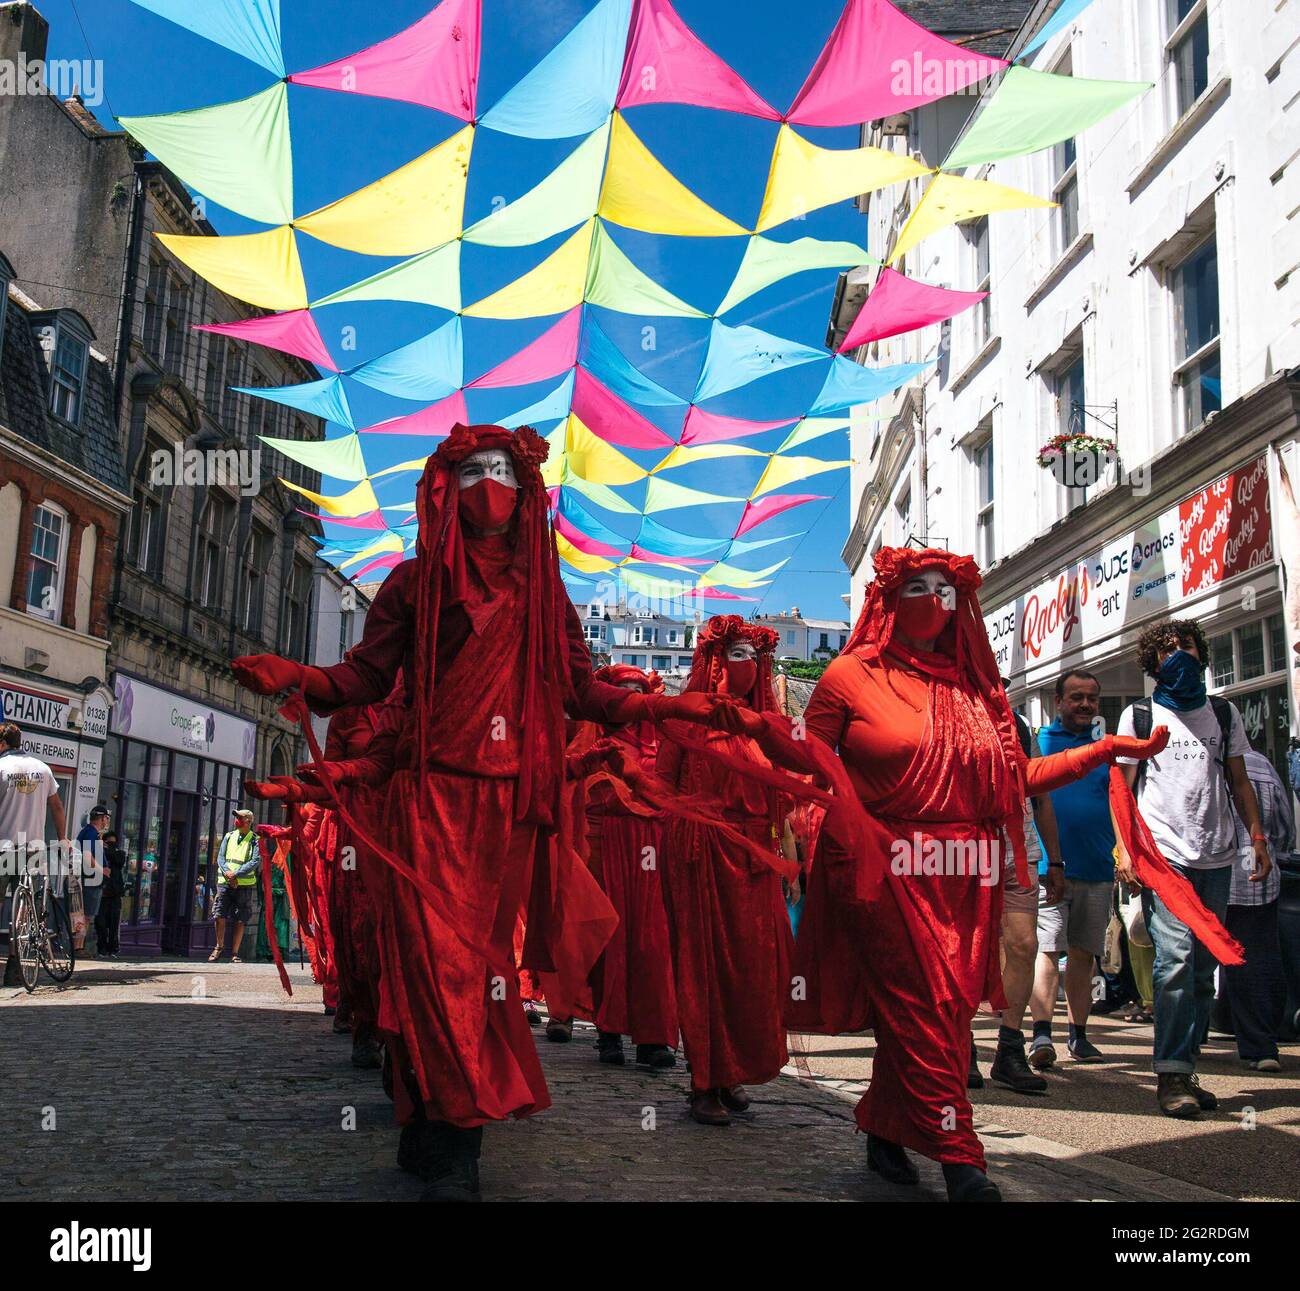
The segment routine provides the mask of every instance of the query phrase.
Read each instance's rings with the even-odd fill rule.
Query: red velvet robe
[[[668,925],[661,880],[665,828],[660,818],[633,814],[622,806],[606,780],[589,782],[586,811],[589,864],[619,917],[619,924],[593,972],[596,1025],[600,1031],[630,1036],[635,1044],[677,1046],[678,1025]],[[647,768],[653,768],[657,749],[652,726],[645,730],[638,724],[628,724],[606,732],[631,750]]]
[[[385,874],[380,925],[380,1028],[392,1036],[399,1071],[408,1067],[413,1088],[394,1082],[398,1120],[410,1120],[418,1100],[428,1118],[466,1127],[543,1110],[550,1101],[519,996],[512,940],[518,911],[537,884],[553,886],[571,858],[556,855],[545,828],[515,819],[520,760],[527,588],[511,566],[512,549],[505,535],[465,539],[466,600],[444,602],[433,644],[416,640],[418,563],[410,560],[391,573],[368,613],[364,637],[344,662],[325,670],[340,705],[378,702],[388,696],[400,668],[410,687],[418,649],[436,650],[435,712],[426,739],[431,763],[418,768],[414,724],[400,732],[382,814],[386,829],[376,840],[402,856],[441,896],[435,907],[392,872]],[[571,681],[584,717],[609,718],[627,693],[595,680],[577,614],[568,606],[566,640]],[[598,920],[582,923],[582,905],[592,897],[609,910],[593,880],[582,870],[592,893],[582,890],[579,875],[565,898],[579,928],[595,928]]]
[[[291,887],[295,892],[301,939],[307,952],[314,980],[320,985],[325,1006],[334,1010],[339,1002],[339,991],[330,908],[334,878],[334,860],[337,844],[337,820],[334,812],[318,804],[303,803],[290,808],[292,837]],[[304,931],[304,914],[308,925]]]
[[[665,901],[668,913],[679,1024],[695,1090],[763,1083],[776,1077],[788,1058],[781,1010],[790,990],[790,961],[794,942],[778,873],[740,850],[714,828],[676,819],[667,823],[662,865]],[[721,806],[729,823],[776,855],[785,807],[780,794],[667,742],[661,748],[657,770],[664,779],[690,793],[699,793]],[[755,741],[748,738],[711,733],[708,739],[724,753],[767,767],[771,765]]]

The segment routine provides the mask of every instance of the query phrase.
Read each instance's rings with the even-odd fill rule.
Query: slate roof
[[[0,425],[106,485],[122,492],[129,492],[113,411],[113,380],[109,362],[92,349],[88,357],[80,426],[75,428],[49,413],[48,374],[32,319],[32,302],[19,290],[11,286],[4,315],[4,341],[0,359]]]
[[[893,0],[894,5],[915,21],[944,38],[982,53],[997,56],[1004,56],[1017,29],[1034,7],[1034,0]]]

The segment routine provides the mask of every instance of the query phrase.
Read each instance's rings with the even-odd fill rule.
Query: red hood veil
[[[718,693],[724,674],[726,649],[737,640],[751,643],[756,650],[757,673],[755,684],[749,695],[745,697],[754,711],[776,713],[779,708],[772,682],[772,662],[779,636],[773,629],[749,622],[735,615],[720,615],[712,618],[697,635],[691,670],[684,690]]]
[[[594,672],[595,679],[616,686],[622,686],[628,683],[636,683],[640,691],[647,694],[664,694],[664,682],[658,672],[653,670],[648,673],[632,665],[626,664],[613,664],[601,667]]]
[[[417,489],[416,512],[419,521],[417,637],[423,645],[416,653],[415,693],[422,765],[427,761],[426,734],[433,721],[437,632],[442,610],[467,598],[464,540],[459,513],[457,468],[465,458],[478,451],[503,448],[511,454],[520,493],[509,529],[514,546],[513,568],[526,586],[526,618],[519,628],[526,634],[523,722],[517,818],[550,825],[557,819],[559,794],[563,781],[564,705],[574,700],[567,658],[566,621],[567,599],[548,513],[548,498],[539,468],[550,448],[530,426],[511,431],[495,425],[456,425],[428,460]]]

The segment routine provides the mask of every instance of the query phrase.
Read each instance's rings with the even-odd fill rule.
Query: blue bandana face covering
[[[1157,684],[1152,696],[1154,702],[1170,709],[1185,711],[1203,706],[1208,701],[1203,666],[1197,658],[1187,651],[1180,649],[1174,652],[1160,665],[1157,675]]]

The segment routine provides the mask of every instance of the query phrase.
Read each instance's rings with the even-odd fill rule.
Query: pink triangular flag
[[[792,123],[819,126],[856,125],[897,114],[957,92],[1007,66],[1006,60],[975,53],[941,38],[909,18],[885,0],[848,0],[845,10],[785,119]]]
[[[524,385],[558,376],[576,364],[582,319],[582,306],[578,305],[525,347],[470,383],[467,388],[495,388]]]
[[[456,424],[469,424],[469,415],[463,391],[458,390],[438,402],[412,413],[384,421],[363,429],[358,433],[377,434],[394,434],[424,436],[446,436]]]
[[[635,0],[630,38],[616,104],[619,108],[654,103],[675,103],[727,110],[770,120],[779,120],[781,115],[768,105],[724,62],[695,35],[676,12],[669,0]]]
[[[562,514],[557,512],[554,518],[554,528],[580,550],[588,554],[614,560],[623,560],[627,553],[590,536],[580,529]]]
[[[936,287],[909,278],[886,266],[881,271],[863,306],[839,349],[842,353],[874,340],[883,339],[948,319],[986,298],[989,293],[982,291],[963,291]]]
[[[695,597],[706,599],[753,602],[759,598],[741,596],[737,594],[724,591],[715,587],[695,587],[683,599],[690,599]]]
[[[548,503],[550,510],[555,510],[559,504],[561,490],[561,486],[552,486],[547,489]]]
[[[634,449],[671,448],[674,442],[665,432],[649,421],[579,365],[577,369],[571,411],[595,434],[607,443]]]
[[[687,566],[707,566],[716,563],[713,559],[695,558],[671,555],[664,555],[651,552],[633,542],[630,554],[634,559],[647,563],[671,564]]]
[[[331,372],[340,371],[330,356],[314,319],[309,310],[304,309],[239,320],[225,324],[194,325],[193,330],[215,333],[277,350],[304,359]]]
[[[385,529],[389,527],[380,510],[377,509],[358,517],[346,518],[311,512],[300,508],[296,508],[300,514],[316,520],[347,527],[371,529]]]
[[[772,494],[755,501],[747,501],[744,513],[734,536],[738,538],[750,530],[783,512],[805,503],[817,500],[824,500],[826,495],[790,495]]]
[[[427,15],[401,32],[355,54],[287,77],[291,83],[402,101],[440,110],[466,122],[474,120],[480,57],[481,0],[444,0]]]
[[[704,444],[741,438],[793,424],[799,418],[788,418],[771,421],[752,421],[709,412],[697,406],[692,406],[688,412],[680,441],[682,445]]]
[[[378,557],[365,565],[351,575],[353,581],[358,582],[368,574],[379,569],[385,569],[390,570],[403,563],[407,558],[404,553],[389,553]]]

